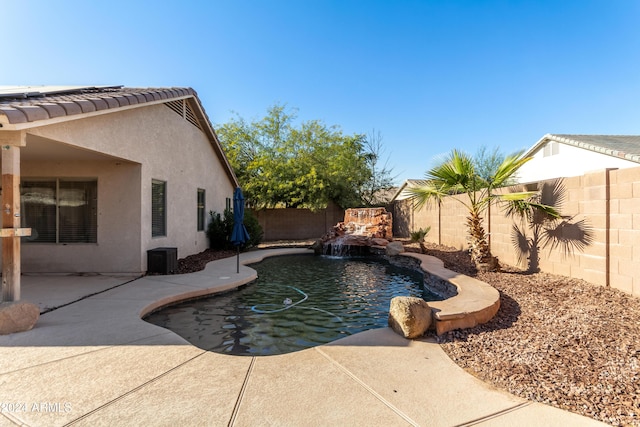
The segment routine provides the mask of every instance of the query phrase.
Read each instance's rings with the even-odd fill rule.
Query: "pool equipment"
[[[295,307],[304,302],[308,299],[308,295],[301,290],[295,287],[286,285],[286,287],[290,288],[300,293],[303,297],[302,299],[294,303],[291,298],[285,298],[283,302],[284,308],[277,304],[268,304],[270,303],[259,304],[252,306],[251,309],[253,311],[260,314],[269,314],[281,312]],[[314,307],[304,307],[302,306],[298,308],[313,310],[325,313],[336,318],[338,321],[343,322],[343,319],[339,316],[326,310]],[[280,307],[273,309],[262,309],[257,307]]]

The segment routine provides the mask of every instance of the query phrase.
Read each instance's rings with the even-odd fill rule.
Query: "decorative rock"
[[[5,335],[18,332],[28,331],[34,327],[40,315],[40,311],[37,305],[30,303],[17,301],[19,302],[0,302],[0,335]]]
[[[417,338],[423,335],[431,325],[432,317],[432,311],[428,304],[423,299],[415,297],[394,297],[391,301],[388,322],[389,326],[397,333],[409,339]]]
[[[387,246],[389,243],[389,241],[385,239],[381,238],[373,238],[372,237],[371,242],[373,245],[382,246]]]
[[[347,234],[363,235],[372,238],[380,238],[392,240],[392,215],[382,207],[379,208],[359,208],[347,209],[345,212],[343,225]]]
[[[323,244],[321,240],[319,239],[315,241],[311,247],[314,251],[314,253],[319,255],[323,253]]]
[[[394,241],[389,243],[386,247],[386,255],[391,256],[395,256],[403,252],[404,252],[404,247],[402,243],[397,241]]]

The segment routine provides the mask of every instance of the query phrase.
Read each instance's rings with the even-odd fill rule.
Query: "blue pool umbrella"
[[[244,215],[244,198],[240,187],[236,187],[234,194],[233,216],[234,222],[231,237],[231,243],[237,247],[237,273],[239,273],[239,256],[240,246],[249,240],[250,237],[243,223]]]

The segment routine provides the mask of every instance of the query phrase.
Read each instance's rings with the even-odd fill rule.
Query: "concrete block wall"
[[[459,195],[449,197],[443,200],[440,206],[441,211],[439,217],[441,222],[440,227],[440,244],[457,248],[461,250],[468,248],[467,237],[467,223],[468,211],[461,201],[467,202],[467,195]],[[434,204],[430,207],[433,209],[438,209],[438,205]],[[432,239],[437,236],[434,236],[427,241],[438,242]],[[437,217],[435,214],[433,217]]]
[[[559,208],[565,220],[565,226],[555,231],[559,244],[543,244],[541,229],[538,234],[538,266],[541,271],[584,280],[597,285],[613,287],[635,296],[640,296],[640,167],[625,169],[605,169],[591,172],[582,176],[562,179],[563,201]],[[410,213],[413,230],[431,225],[432,231],[425,240],[465,250],[468,246],[466,221],[468,210],[452,197],[462,198],[466,202],[467,195],[448,197],[440,206],[433,204]],[[536,239],[532,229],[515,218],[507,218],[501,208],[492,205],[491,212],[485,215],[485,230],[490,233],[491,252],[499,258],[501,263],[528,269],[528,254],[521,254],[514,242],[516,226],[530,243]],[[579,225],[589,227],[592,238],[591,243],[585,246]],[[543,183],[527,185],[531,188],[541,187]],[[523,189],[514,187],[502,191],[519,191]],[[396,216],[403,211],[395,211],[397,223],[404,220]]]
[[[414,213],[418,213],[413,208],[411,201],[406,199],[404,200],[399,200],[392,204],[387,210],[391,212],[393,216],[393,235],[398,236],[409,237],[411,231],[414,231]]]
[[[613,170],[609,172],[610,196],[609,219],[609,246],[608,250],[609,266],[609,284],[635,296],[640,296],[640,168]]]
[[[251,212],[256,216],[264,232],[263,241],[291,240],[314,239],[320,238],[330,230],[332,226],[344,220],[344,210],[335,205],[329,205],[325,210],[313,211],[306,209],[287,208],[279,209],[264,209]]]

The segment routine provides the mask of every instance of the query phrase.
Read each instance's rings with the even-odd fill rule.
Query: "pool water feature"
[[[431,301],[442,299],[425,289],[422,274],[412,270],[393,266],[380,258],[342,258],[308,255],[288,255],[269,258],[251,266],[258,271],[258,279],[236,290],[210,296],[206,298],[188,301],[164,308],[149,315],[144,320],[171,330],[200,348],[221,353],[239,355],[268,355],[288,353],[330,342],[343,337],[374,328],[386,327],[390,300],[396,296],[417,296]]]

